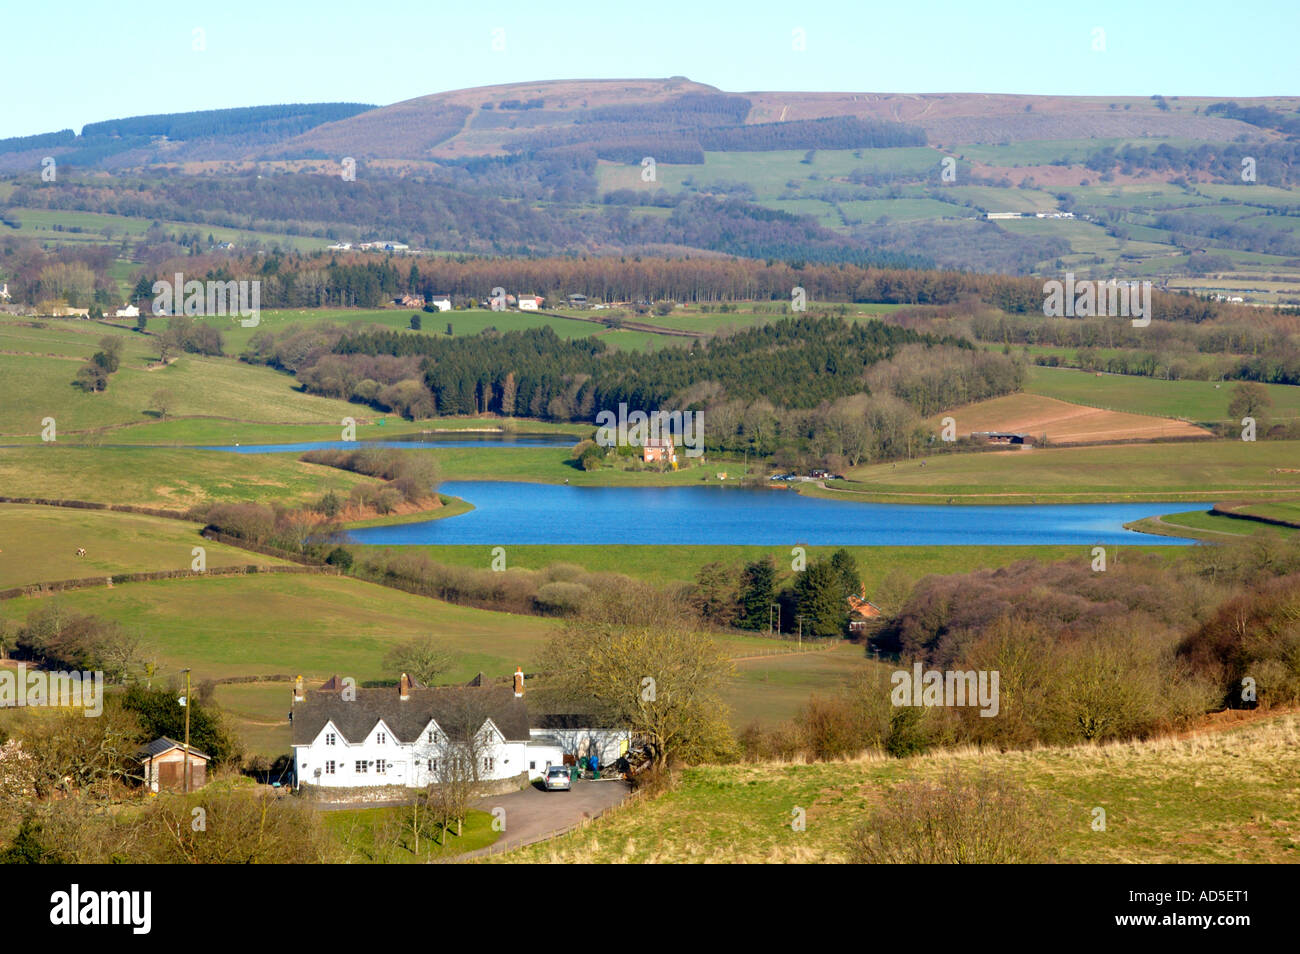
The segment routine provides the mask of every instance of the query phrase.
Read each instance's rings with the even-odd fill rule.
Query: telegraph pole
[[[190,728],[190,683],[191,669],[183,669],[186,679],[184,700],[185,718],[183,760],[183,792],[188,794],[190,787],[189,756]]]

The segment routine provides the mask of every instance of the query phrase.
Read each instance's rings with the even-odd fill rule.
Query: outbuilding
[[[145,783],[149,790],[156,793],[162,790],[175,791],[186,791],[184,780],[185,767],[188,762],[189,783],[188,790],[192,792],[206,783],[206,767],[211,757],[190,746],[187,759],[185,744],[163,736],[152,741],[139,751],[138,756],[143,766]]]

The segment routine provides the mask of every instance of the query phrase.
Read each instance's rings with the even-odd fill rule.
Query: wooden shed
[[[186,756],[184,744],[164,736],[154,740],[139,751],[138,756],[143,766],[146,787],[152,792],[185,790],[183,779]],[[188,789],[192,792],[206,783],[206,767],[210,757],[191,746],[188,753],[189,781]]]

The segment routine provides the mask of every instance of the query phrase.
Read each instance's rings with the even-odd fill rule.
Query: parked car
[[[561,765],[553,765],[548,768],[543,779],[544,789],[548,791],[571,791],[571,785],[569,769]]]

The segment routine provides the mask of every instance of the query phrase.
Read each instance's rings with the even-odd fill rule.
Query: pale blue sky
[[[0,137],[33,134],[131,115],[294,102],[354,101],[384,104],[449,89],[541,79],[685,76],[729,90],[835,90],[885,92],[984,92],[1117,95],[1203,95],[1233,97],[1300,94],[1300,2],[1293,0],[1056,3],[935,0],[884,4],[850,0],[788,3],[717,0],[583,0],[448,3],[431,0],[277,2],[238,0],[185,5],[171,0],[71,0],[54,6],[30,2],[6,6],[2,36]],[[492,51],[493,29],[505,30],[505,52]],[[793,50],[792,30],[805,30],[806,51]],[[205,30],[206,50],[193,50],[194,29]],[[1096,28],[1105,30],[1105,52],[1092,49]]]

